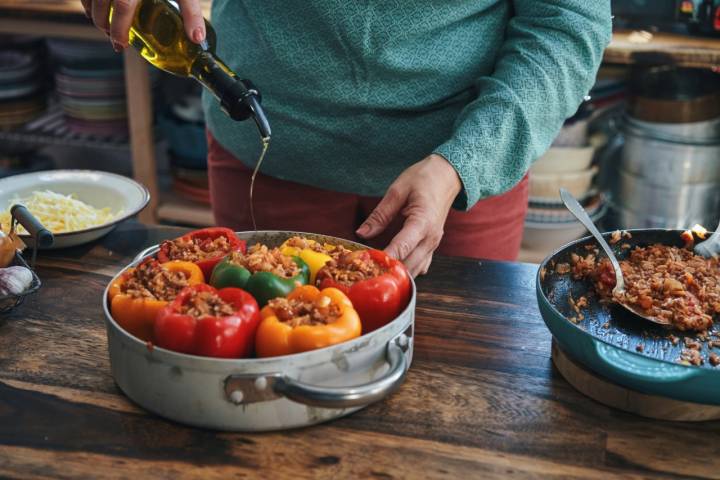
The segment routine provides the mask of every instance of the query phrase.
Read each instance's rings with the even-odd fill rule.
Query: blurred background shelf
[[[212,212],[209,206],[198,202],[192,201],[182,197],[171,191],[162,190],[157,215],[159,221],[195,227],[203,227],[215,224]]]
[[[673,64],[678,66],[700,68],[711,68],[720,66],[720,38],[698,37],[662,32],[654,33],[642,30],[624,30],[614,32],[611,43],[605,51],[603,61],[607,63],[630,65],[631,64]]]
[[[128,149],[130,145],[129,135],[124,133],[109,135],[98,135],[79,133],[69,128],[63,113],[56,103],[45,113],[39,117],[19,127],[8,130],[0,129],[0,142],[28,143],[38,145],[59,145],[63,146],[108,149]]]

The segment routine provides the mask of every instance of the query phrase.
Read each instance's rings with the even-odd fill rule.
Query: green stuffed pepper
[[[284,255],[278,247],[271,249],[264,245],[256,244],[248,249],[247,253],[233,252],[216,265],[213,269],[209,284],[218,289],[229,287],[235,287],[244,289],[252,295],[262,308],[271,299],[286,296],[298,286],[308,284],[310,276],[310,271],[308,266],[300,257]]]

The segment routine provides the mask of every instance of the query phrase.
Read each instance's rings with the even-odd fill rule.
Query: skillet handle
[[[231,375],[225,379],[225,393],[228,400],[236,404],[245,404],[285,397],[303,405],[338,409],[364,406],[382,399],[394,391],[402,384],[408,369],[408,364],[405,352],[408,348],[409,338],[403,334],[387,343],[386,358],[390,369],[381,377],[363,385],[334,387],[311,385],[289,377],[283,374],[277,374],[265,376]]]
[[[617,348],[608,346],[602,342],[595,341],[595,349],[597,356],[607,369],[617,376],[632,382],[668,383],[684,381],[702,373],[700,369],[682,365],[674,365],[654,360],[635,353],[627,352]]]

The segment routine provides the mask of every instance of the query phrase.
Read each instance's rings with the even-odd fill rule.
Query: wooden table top
[[[258,434],[219,433],[181,426],[143,411],[122,395],[111,377],[101,303],[102,292],[108,280],[142,248],[178,234],[183,230],[127,223],[96,245],[41,254],[38,272],[45,286],[14,311],[0,318],[0,475],[21,478],[74,477],[142,478],[149,474],[182,478],[222,478],[250,476],[269,478],[504,478],[508,476],[554,478],[607,478],[608,473],[635,479],[658,475],[717,479],[720,423],[688,424],[648,420],[606,408],[576,392],[555,372],[550,359],[550,336],[537,309],[534,290],[536,266],[530,264],[482,262],[453,258],[437,258],[428,274],[418,280],[415,357],[404,385],[391,397],[341,420],[300,430]]]

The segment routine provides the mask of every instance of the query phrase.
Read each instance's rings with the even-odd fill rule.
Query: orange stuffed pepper
[[[129,269],[112,284],[109,290],[110,311],[115,321],[125,330],[141,340],[154,342],[154,325],[158,312],[172,301],[183,288],[187,286],[203,283],[204,279],[202,271],[195,263],[183,261],[173,261],[161,263],[154,259],[149,258],[134,268]]]
[[[314,350],[343,342],[358,337],[362,329],[360,319],[346,295],[336,288],[319,289],[308,284],[297,288],[290,293],[287,298],[277,298],[272,300],[261,310],[262,321],[256,333],[256,353],[258,357],[278,356]]]

